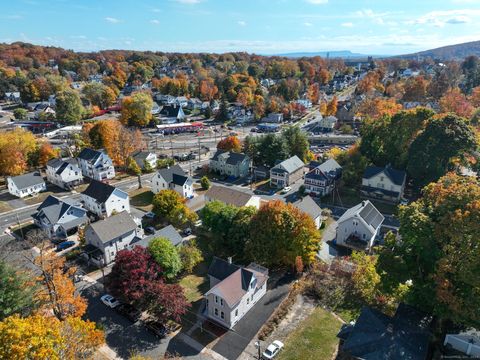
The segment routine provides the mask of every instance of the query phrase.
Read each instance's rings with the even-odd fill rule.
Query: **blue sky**
[[[371,54],[400,54],[468,41],[480,40],[480,0],[207,0],[11,0],[2,2],[0,13],[0,42],[24,41],[44,45],[52,45],[83,51],[106,49],[129,49],[158,51],[207,52],[246,51],[262,54],[275,54],[288,52],[348,50]]]

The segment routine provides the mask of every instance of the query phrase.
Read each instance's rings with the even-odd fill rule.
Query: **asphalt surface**
[[[225,334],[214,346],[212,350],[230,360],[234,360],[238,358],[257,333],[288,293],[289,285],[294,278],[290,275],[286,275],[277,281],[269,282],[269,289],[262,299],[235,325],[233,329]]]

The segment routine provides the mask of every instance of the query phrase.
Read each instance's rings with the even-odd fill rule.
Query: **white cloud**
[[[328,3],[328,0],[304,0],[307,2],[311,4],[317,5],[326,4]]]
[[[432,25],[438,27],[443,27],[447,24],[454,25],[467,23],[472,22],[472,17],[480,18],[480,10],[476,9],[455,9],[457,10],[441,11],[433,11],[426,14],[414,20],[410,20],[404,23],[408,25],[418,24],[425,25],[423,24]]]
[[[461,15],[457,16],[456,16],[447,20],[446,23],[451,24],[459,24],[468,23],[472,21],[472,19],[467,16]]]
[[[246,26],[247,24],[245,21],[241,20],[236,23],[241,26]]]
[[[341,26],[344,27],[350,28],[354,27],[354,24],[351,22],[344,22],[346,23],[342,23]]]
[[[105,17],[105,20],[110,23],[119,23],[120,21],[119,19],[112,17]]]
[[[200,3],[200,0],[172,0],[178,3],[192,5],[192,4],[196,4]]]
[[[307,27],[311,27],[314,25],[312,23],[308,22],[304,22],[303,25]]]
[[[156,19],[152,19],[151,21],[150,19],[150,23],[155,25],[159,25],[160,23],[160,21]]]

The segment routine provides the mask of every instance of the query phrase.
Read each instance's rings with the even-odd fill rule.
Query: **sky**
[[[244,51],[260,54],[279,54],[293,52],[308,52],[349,50],[357,53],[377,55],[392,55],[409,53],[463,42],[480,40],[480,0],[206,0],[0,0],[0,42],[24,41],[40,45],[51,45],[79,51],[95,51],[105,49],[125,49],[176,52],[216,52]]]

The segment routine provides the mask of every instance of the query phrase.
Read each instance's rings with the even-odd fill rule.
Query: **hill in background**
[[[480,41],[478,41],[465,43],[452,45],[438,48],[405,55],[395,56],[399,58],[410,59],[414,59],[418,57],[423,58],[430,58],[444,60],[460,60],[472,55],[480,56]]]

